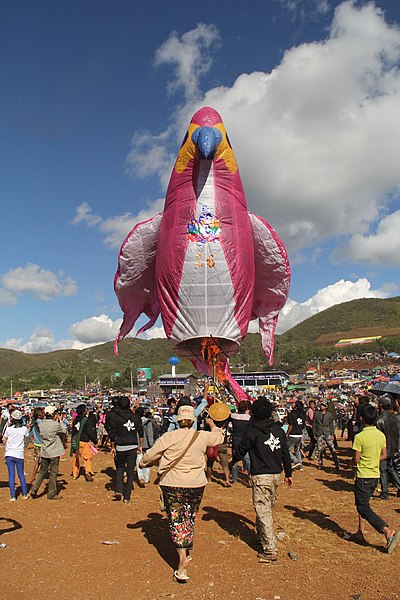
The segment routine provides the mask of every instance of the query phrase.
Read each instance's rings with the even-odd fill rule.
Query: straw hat
[[[217,402],[212,404],[208,411],[210,418],[216,421],[223,421],[227,419],[230,415],[230,410],[228,405],[222,402]]]

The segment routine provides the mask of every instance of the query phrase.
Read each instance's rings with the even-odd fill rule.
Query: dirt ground
[[[275,565],[260,564],[257,558],[251,492],[242,482],[227,490],[219,483],[222,474],[217,470],[214,482],[206,488],[196,525],[193,558],[189,571],[190,581],[183,585],[173,582],[172,570],[176,565],[175,551],[170,542],[166,521],[158,506],[158,488],[151,483],[145,489],[135,488],[130,506],[114,501],[112,487],[113,463],[109,452],[100,452],[95,458],[95,482],[89,483],[81,477],[75,482],[70,477],[69,455],[61,461],[60,478],[62,500],[48,501],[45,494],[34,500],[10,503],[5,464],[0,464],[0,542],[7,545],[0,553],[3,600],[34,598],[56,598],[60,600],[99,600],[111,598],[115,600],[180,599],[301,600],[328,599],[394,600],[400,598],[400,547],[391,555],[385,554],[382,537],[368,527],[369,547],[362,547],[345,538],[355,530],[356,520],[352,489],[352,473],[348,471],[349,443],[340,441],[340,457],[345,468],[339,474],[333,471],[330,459],[323,471],[317,470],[315,462],[305,462],[303,471],[294,473],[293,489],[281,487],[275,514],[275,532],[285,532],[279,544],[280,559]],[[400,527],[400,501],[393,494],[388,502],[375,501],[378,512],[396,527]],[[26,472],[30,475],[32,463],[30,449],[26,458]],[[297,562],[288,557],[289,550],[298,554]],[[116,544],[104,545],[105,540],[117,540]]]

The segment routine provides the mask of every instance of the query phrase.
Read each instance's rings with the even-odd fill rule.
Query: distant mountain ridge
[[[400,335],[400,296],[386,299],[369,298],[358,299],[333,306],[303,321],[279,337],[283,343],[288,340],[316,344],[319,340],[326,341],[325,336],[330,336],[333,342],[341,338],[381,335]]]
[[[147,366],[150,362],[160,367],[163,362],[167,368],[168,358],[172,353],[172,348],[167,339],[159,339],[145,340],[137,338],[128,338],[119,344],[119,357],[115,356],[113,352],[113,342],[109,342],[81,350],[60,350],[39,354],[28,354],[6,349],[0,349],[0,377],[9,376],[33,369],[48,369],[69,370],[74,368],[78,370],[101,370],[105,365],[111,372],[118,372],[129,366],[133,368]],[[94,366],[98,364],[98,369]]]
[[[83,383],[84,377],[89,382],[99,377],[104,385],[109,385],[116,373],[120,373],[120,381],[127,385],[132,372],[135,377],[136,368],[151,367],[154,378],[171,370],[168,359],[173,353],[170,342],[166,339],[144,340],[136,338],[129,338],[120,343],[120,353],[117,358],[113,352],[113,343],[109,342],[82,350],[59,350],[43,354],[27,354],[13,350],[0,349],[0,383],[3,390],[8,388],[10,379],[14,379],[17,385],[52,387],[59,385],[75,385],[77,381]],[[335,342],[342,338],[383,335],[383,343],[398,352],[400,351],[400,297],[385,299],[359,299],[333,306],[305,320],[280,336],[276,336],[276,348],[274,368],[284,368],[297,370],[306,364],[309,357],[317,353],[330,351],[326,344],[331,344],[332,350]],[[262,371],[271,369],[261,350],[261,343],[259,334],[248,334],[241,346],[239,354],[231,359],[232,370],[239,369]],[[194,370],[190,362],[182,359],[177,368],[178,372],[190,372]]]

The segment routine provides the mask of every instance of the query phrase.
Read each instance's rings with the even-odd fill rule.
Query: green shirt
[[[380,477],[379,464],[380,466],[380,457],[382,449],[386,447],[386,440],[385,435],[374,426],[365,426],[363,430],[355,436],[352,448],[361,453],[360,461],[357,464],[356,474],[357,478],[371,478],[376,479]]]

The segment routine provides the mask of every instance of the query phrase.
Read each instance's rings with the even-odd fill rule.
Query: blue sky
[[[325,0],[274,0],[245,2],[205,1],[195,6],[184,2],[72,1],[46,2],[1,2],[1,77],[2,247],[0,267],[0,346],[34,353],[69,347],[79,348],[113,339],[120,324],[121,313],[112,288],[120,243],[135,223],[161,210],[165,189],[180,142],[192,114],[202,105],[211,105],[221,113],[230,136],[246,192],[249,210],[267,219],[280,234],[288,249],[292,268],[291,298],[282,312],[278,332],[331,305],[358,297],[387,297],[399,295],[400,237],[400,163],[400,3],[396,0],[380,0],[372,3]],[[163,335],[160,322],[147,336]]]

